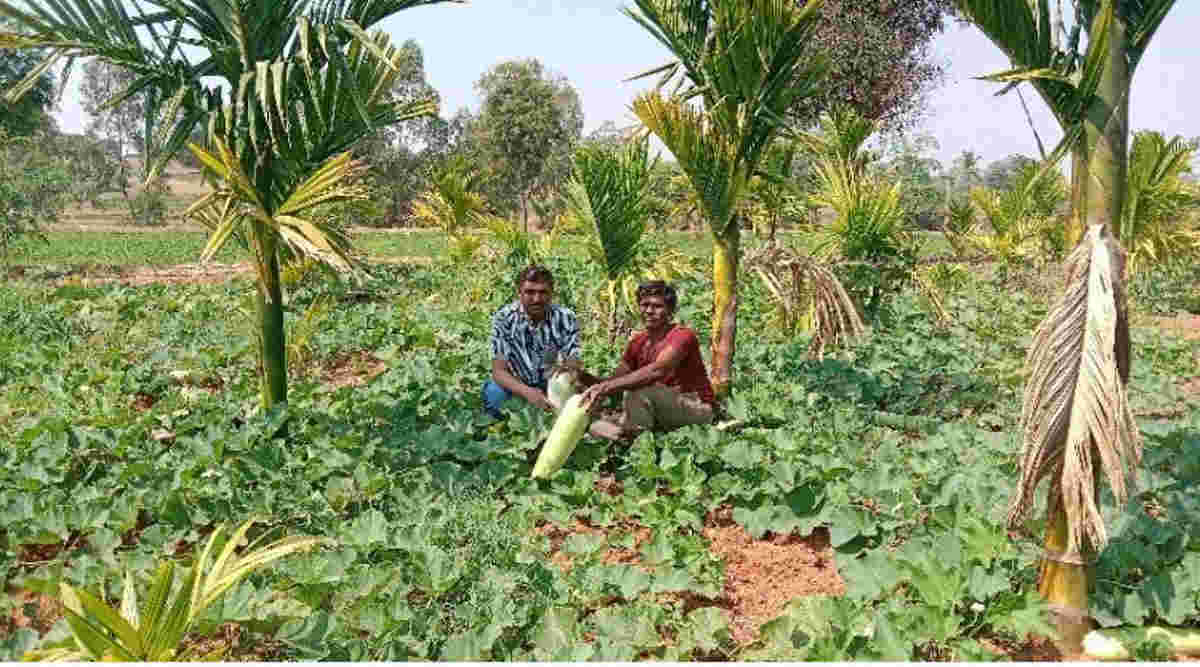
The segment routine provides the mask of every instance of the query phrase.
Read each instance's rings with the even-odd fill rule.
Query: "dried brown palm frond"
[[[798,326],[811,330],[813,335],[809,350],[811,355],[822,358],[826,347],[840,345],[852,338],[862,335],[867,330],[850,296],[830,268],[814,259],[780,247],[772,247],[761,253],[747,257],[746,263],[755,270],[771,295],[786,328]]]
[[[940,329],[948,327],[951,322],[951,318],[942,297],[943,293],[936,280],[933,267],[917,267],[912,273],[913,281],[919,295],[933,317],[935,325]]]
[[[1102,470],[1119,504],[1130,492],[1133,472],[1142,455],[1140,439],[1127,399],[1126,388],[1130,370],[1130,343],[1123,281],[1125,253],[1102,225],[1093,225],[1067,260],[1065,293],[1039,327],[1026,362],[1031,376],[1026,388],[1023,409],[1024,446],[1021,461],[1021,479],[1008,514],[1010,526],[1022,522],[1032,506],[1035,489],[1043,478],[1050,477],[1052,502],[1060,498],[1068,523],[1066,555],[1079,559],[1085,549],[1097,554],[1107,542],[1107,534],[1097,503],[1095,484]]]

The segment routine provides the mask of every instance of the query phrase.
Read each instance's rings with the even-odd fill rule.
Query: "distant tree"
[[[901,184],[901,205],[908,223],[923,228],[933,228],[939,206],[944,202],[944,192],[939,183],[942,166],[931,154],[938,146],[936,139],[927,133],[914,136],[899,135],[892,138],[885,146],[885,160],[880,167],[893,181]]]
[[[1028,166],[1038,164],[1039,160],[1020,154],[1013,154],[989,164],[983,175],[983,183],[986,187],[996,190],[1005,190],[1011,188],[1016,181],[1020,173]]]
[[[116,181],[120,167],[118,162],[113,157],[113,150],[104,142],[89,136],[77,134],[56,134],[52,138],[53,151],[64,158],[62,163],[67,175],[70,197],[79,205],[89,202],[94,206],[99,206],[99,195],[117,189]]]
[[[880,121],[884,130],[908,129],[919,120],[929,93],[943,78],[943,65],[934,59],[930,46],[935,35],[944,29],[944,20],[952,6],[951,0],[826,0],[821,11],[824,18],[815,37],[806,47],[814,55],[825,55],[829,63],[829,82],[822,94],[804,98],[792,107],[791,114],[802,126],[814,127],[821,113],[841,104],[848,104],[864,117]],[[808,0],[796,0],[802,5]]]
[[[635,127],[618,127],[614,121],[607,120],[583,138],[582,143],[590,145],[620,146],[633,139]]]
[[[982,182],[980,167],[982,163],[982,159],[980,155],[972,150],[966,149],[953,159],[948,174],[954,178],[955,187],[962,191],[968,191]]]
[[[88,135],[99,140],[111,153],[111,157],[118,165],[118,172],[113,183],[127,200],[130,195],[128,188],[129,176],[129,164],[127,160],[132,154],[143,152],[146,101],[143,94],[134,95],[119,104],[111,106],[107,104],[137,79],[132,71],[117,67],[98,59],[91,59],[84,64],[80,84],[81,105],[83,110],[92,117],[84,129]]]
[[[450,142],[452,122],[437,116],[427,116],[404,124],[380,128],[364,139],[355,148],[355,153],[367,162],[374,181],[376,194],[384,199],[386,213],[378,222],[389,225],[397,225],[409,217],[415,198],[430,186],[430,175],[435,167],[446,155]],[[438,97],[438,93],[428,82],[424,67],[423,53],[418,43],[411,39],[400,45],[401,68],[392,92],[395,100],[404,103]]]
[[[39,77],[33,88],[23,97],[14,103],[4,102],[0,103],[0,127],[10,136],[24,136],[53,128],[54,123],[48,112],[54,105],[56,84],[54,76],[48,72]],[[6,90],[10,89],[25,78],[45,57],[44,53],[32,51],[1,50],[0,55],[0,87]]]
[[[137,73],[94,57],[84,64],[80,88],[83,110],[92,117],[86,128],[88,135],[99,140],[112,151],[110,158],[117,166],[117,173],[108,184],[120,191],[131,221],[137,224],[159,224],[165,221],[168,189],[162,179],[158,178],[135,189],[130,189],[130,177],[135,176],[143,180],[155,158],[154,147],[148,144],[146,131],[148,116],[154,117],[159,107],[158,98],[146,93],[138,93],[126,96],[125,92],[138,78]],[[133,175],[130,157],[137,156],[143,168]],[[203,130],[195,127],[193,137]]]
[[[665,156],[653,165],[648,186],[652,194],[649,217],[651,224],[660,229],[665,229],[674,223],[688,229],[700,224],[694,191],[685,174],[677,162]]]
[[[569,178],[571,167],[570,158],[572,149],[582,135],[583,113],[579,95],[564,77],[548,73],[537,59],[505,61],[488,70],[475,85],[482,98],[480,114],[473,124],[474,137],[487,161],[489,189],[498,201],[520,210],[525,229],[534,197],[545,197]]]
[[[42,224],[56,220],[68,198],[70,181],[66,167],[67,160],[61,153],[50,148],[50,143],[45,135],[11,136],[0,130],[0,260],[7,262],[10,250],[21,241],[31,238],[46,241],[42,231]]]

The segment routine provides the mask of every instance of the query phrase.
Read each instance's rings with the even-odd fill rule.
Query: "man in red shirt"
[[[662,281],[652,281],[639,286],[637,293],[638,305],[646,327],[631,338],[620,363],[610,376],[600,380],[585,391],[585,398],[597,399],[624,390],[624,413],[618,421],[595,420],[589,430],[593,436],[614,440],[629,438],[646,429],[664,431],[690,424],[712,423],[715,396],[702,359],[698,340],[693,330],[673,322],[678,300],[675,288]]]

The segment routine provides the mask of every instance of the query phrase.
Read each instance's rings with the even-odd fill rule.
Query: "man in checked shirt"
[[[543,266],[534,265],[520,271],[516,280],[517,299],[497,311],[492,318],[492,374],[483,388],[484,411],[495,418],[503,418],[499,407],[515,394],[534,406],[550,411],[554,410],[546,395],[547,384],[550,368],[557,359],[578,361],[580,355],[579,330],[575,314],[569,309],[552,303],[554,281],[551,272]]]

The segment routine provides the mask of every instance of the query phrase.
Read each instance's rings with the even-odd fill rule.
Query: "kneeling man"
[[[571,310],[552,303],[554,282],[551,272],[543,266],[530,266],[519,273],[516,280],[517,298],[494,314],[492,321],[492,374],[482,391],[485,411],[494,418],[503,418],[499,407],[515,394],[534,406],[550,411],[554,410],[546,395],[548,370],[560,358],[576,364],[580,354],[579,329],[575,315]]]
[[[712,423],[715,403],[715,395],[702,359],[698,340],[693,330],[673,322],[677,306],[677,295],[674,287],[662,281],[652,281],[639,286],[637,293],[638,304],[646,328],[632,337],[618,366],[609,377],[602,379],[585,391],[585,397],[596,399],[624,390],[624,413],[618,421],[595,420],[590,427],[591,435],[612,440],[629,438],[644,430],[666,431],[690,424]]]

